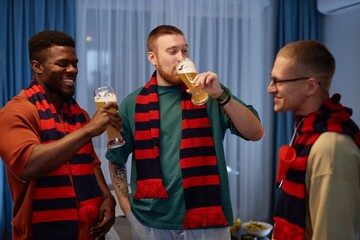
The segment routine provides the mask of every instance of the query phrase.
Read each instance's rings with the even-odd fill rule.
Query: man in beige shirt
[[[295,115],[295,130],[290,150],[297,154],[283,180],[281,195],[275,211],[273,239],[311,239],[315,240],[324,239],[328,240],[349,239],[360,240],[360,135],[358,126],[351,119],[352,110],[340,104],[340,94],[334,94],[330,99],[329,92],[332,78],[335,71],[335,61],[332,55],[324,45],[316,41],[309,40],[290,43],[283,47],[277,55],[271,74],[271,81],[267,89],[268,93],[274,95],[274,111],[279,112],[293,111]]]

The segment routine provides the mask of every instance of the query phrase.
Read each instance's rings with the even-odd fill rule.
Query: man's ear
[[[36,60],[32,60],[31,62],[31,66],[35,74],[36,73],[42,73],[43,71],[43,67],[41,63]]]
[[[154,66],[156,66],[157,61],[156,56],[154,52],[149,51],[147,55],[149,62]]]
[[[320,87],[320,83],[318,81],[315,77],[312,77],[307,80],[307,89],[308,95],[312,95],[318,91]]]

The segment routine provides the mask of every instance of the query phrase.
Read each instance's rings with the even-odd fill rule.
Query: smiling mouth
[[[75,79],[69,78],[64,78],[63,81],[64,84],[69,87],[74,87],[75,83]]]

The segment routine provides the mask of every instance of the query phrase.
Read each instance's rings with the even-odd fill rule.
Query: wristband
[[[229,97],[223,102],[218,104],[221,106],[223,106],[227,104],[231,99],[231,95],[227,96]]]
[[[103,195],[102,200],[103,201],[107,198],[108,198],[112,199],[115,204],[116,207],[117,203],[115,197],[110,193],[108,194]]]
[[[230,94],[230,93],[229,89],[224,87],[225,88],[221,88],[224,90],[221,95],[217,98],[215,99],[219,102],[223,102],[226,98],[227,99]]]

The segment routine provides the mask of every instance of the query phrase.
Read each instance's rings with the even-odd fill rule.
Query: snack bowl
[[[257,237],[264,237],[268,235],[271,231],[273,227],[271,224],[265,222],[255,221],[250,221],[242,224],[242,228],[244,229],[246,233],[253,235]]]

